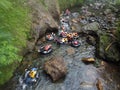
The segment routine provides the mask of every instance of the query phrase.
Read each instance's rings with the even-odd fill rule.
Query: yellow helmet
[[[35,76],[37,72],[38,71],[30,71],[29,75],[31,78],[35,78]]]

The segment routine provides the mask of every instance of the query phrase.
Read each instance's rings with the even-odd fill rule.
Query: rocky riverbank
[[[119,72],[119,67],[115,65],[106,63],[107,62],[102,61],[103,59],[109,61],[118,62],[119,56],[119,52],[115,45],[116,45],[116,41],[114,37],[114,33],[116,30],[116,25],[115,23],[117,20],[116,16],[117,8],[113,6],[114,10],[108,7],[109,6],[105,3],[98,2],[92,3],[90,3],[81,7],[79,7],[79,12],[73,12],[67,13],[69,15],[64,15],[65,13],[61,14],[60,17],[60,21],[57,23],[53,18],[49,12],[44,10],[44,8],[34,1],[30,0],[29,5],[31,5],[34,12],[33,15],[33,25],[32,29],[35,31],[32,31],[32,37],[30,41],[29,42],[27,50],[28,52],[20,66],[17,70],[16,69],[15,75],[11,81],[9,81],[15,83],[11,86],[8,81],[8,87],[3,90],[19,90],[19,83],[18,81],[16,82],[21,74],[25,68],[36,67],[38,67],[40,72],[40,81],[36,87],[35,86],[34,90],[118,90],[120,89],[119,80],[120,73]],[[54,56],[58,56],[57,55],[62,57],[62,59],[66,65],[67,69],[67,74],[66,72],[66,68],[64,74],[66,74],[66,77],[61,79],[54,83],[52,81],[50,77],[45,73],[43,69],[44,65],[45,62],[51,60]],[[79,37],[78,41],[82,44],[78,47],[76,48],[73,47],[68,43],[64,45],[58,45],[53,41],[47,41],[45,38],[45,34],[49,32],[50,33],[55,32],[56,36],[58,36],[58,32],[63,30],[62,26],[64,26],[65,30],[68,32],[77,32],[79,36]],[[53,47],[53,51],[52,53],[47,55],[43,55],[37,52],[40,46],[45,45],[50,43]],[[51,65],[57,75],[62,74],[58,72],[63,70],[59,68],[59,65]],[[54,72],[50,72],[51,76],[54,80]],[[102,58],[102,60],[99,60],[96,56],[96,55]],[[86,61],[89,62],[89,60],[92,60],[92,63],[85,63]],[[62,20],[66,20],[63,23]],[[60,65],[61,68],[63,66],[61,65]],[[47,67],[47,71],[49,71],[48,69]],[[49,63],[48,66],[50,66]]]

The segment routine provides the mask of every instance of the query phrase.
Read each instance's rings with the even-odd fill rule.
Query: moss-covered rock
[[[99,50],[99,54],[101,58],[102,56],[102,58],[107,60],[108,61],[116,62],[120,61],[119,57],[120,55],[119,51],[117,47],[117,45],[114,39],[113,38],[113,37],[108,36],[110,35],[104,34],[100,36]]]

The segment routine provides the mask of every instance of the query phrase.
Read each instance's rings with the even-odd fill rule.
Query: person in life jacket
[[[48,51],[51,47],[52,45],[50,43],[48,46],[47,44],[44,48],[45,51]]]
[[[68,8],[67,10],[66,8],[65,14],[69,16],[71,13]]]
[[[78,38],[78,36],[79,38],[78,33],[73,33],[72,36],[73,34],[73,38]]]
[[[61,42],[62,40],[62,44],[63,43],[67,42],[69,40],[66,38],[62,38]]]
[[[36,74],[37,74],[37,71],[34,67],[29,73],[30,78],[35,78]]]

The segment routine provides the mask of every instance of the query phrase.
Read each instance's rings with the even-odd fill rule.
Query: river
[[[88,44],[88,42],[86,42],[86,35],[81,35],[79,38],[80,43],[81,41],[81,46],[77,48],[72,47],[69,45],[57,45],[55,42],[51,41],[47,41],[43,42],[43,45],[48,43],[52,44],[53,48],[53,52],[50,54],[46,55],[42,55],[36,52],[30,53],[27,55],[18,69],[15,73],[15,76],[4,86],[2,90],[18,90],[19,84],[18,80],[19,76],[23,73],[25,68],[29,66],[35,66],[39,67],[40,75],[40,81],[36,87],[35,86],[34,90],[120,90],[120,72],[119,66],[103,61],[95,56],[96,47],[93,45]],[[67,65],[67,74],[65,78],[60,80],[57,82],[53,83],[51,79],[43,70],[43,65],[45,61],[50,59],[52,57],[57,56],[62,56],[64,60]],[[80,60],[84,57],[86,58],[89,57],[95,58],[95,63],[86,64]],[[72,53],[69,51],[67,50],[72,49]],[[77,26],[82,25],[80,24]],[[77,28],[81,28],[81,26],[80,27]],[[93,11],[95,14],[94,10]],[[104,89],[99,89],[102,88]],[[73,11],[75,11],[74,9]]]

